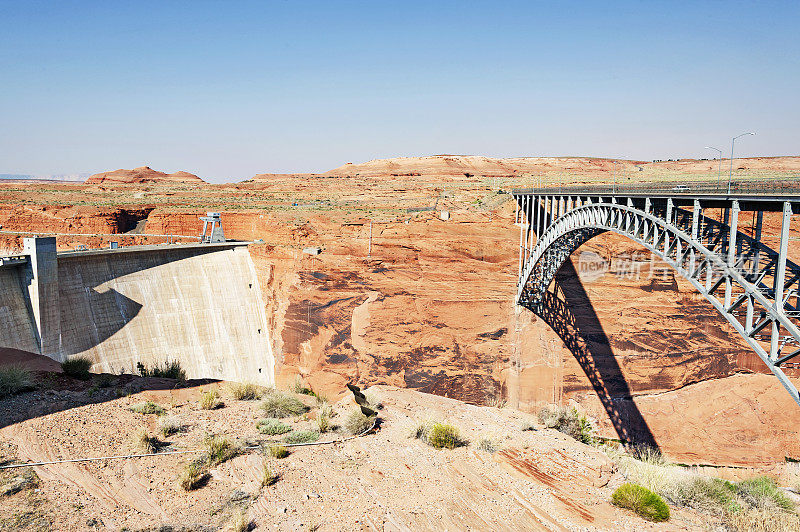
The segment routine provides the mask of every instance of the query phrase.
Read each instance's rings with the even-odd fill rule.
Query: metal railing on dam
[[[562,268],[573,268],[569,258],[583,243],[604,232],[614,232],[635,241],[688,280],[744,340],[778,379],[796,403],[800,404],[800,393],[784,372],[785,367],[797,361],[800,354],[800,266],[789,258],[790,225],[793,214],[800,213],[800,178],[737,180],[730,183],[673,181],[660,183],[588,185],[519,189],[511,191],[517,203],[516,219],[520,227],[517,303],[533,311],[552,327],[581,362],[596,390],[602,389],[609,376],[598,373],[597,365],[592,363],[591,336],[582,331],[569,295],[583,289],[559,273]],[[612,419],[619,416],[613,399],[598,392]],[[624,427],[618,426],[618,433],[625,440]]]

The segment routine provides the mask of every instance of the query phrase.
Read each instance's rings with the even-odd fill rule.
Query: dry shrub
[[[274,484],[278,481],[278,475],[274,472],[265,460],[262,467],[262,475],[261,486],[264,487],[270,486]]]
[[[487,437],[484,437],[478,440],[477,449],[493,454],[498,450],[496,445],[493,440]]]
[[[140,402],[130,406],[129,409],[134,412],[142,414],[150,414],[165,415],[165,409],[156,403],[149,401]]]
[[[319,410],[316,421],[317,428],[320,433],[325,433],[331,428],[331,424],[330,420],[332,416],[333,412],[332,407],[326,403],[321,406]]]
[[[274,392],[267,395],[262,402],[261,407],[266,417],[275,418],[283,418],[291,416],[296,416],[304,413],[309,410],[304,404],[295,397],[282,392]]]
[[[797,515],[765,508],[752,508],[733,513],[727,515],[725,519],[726,528],[738,532],[795,532],[800,530],[800,519]]]
[[[159,427],[158,429],[162,436],[165,437],[181,432],[185,429],[177,418],[173,417],[164,417],[159,420]]]
[[[430,428],[427,434],[426,443],[437,449],[453,449],[460,446],[466,445],[466,441],[461,438],[458,428],[450,424],[441,423],[435,422]]]
[[[146,429],[141,429],[139,433],[137,434],[136,439],[137,448],[143,453],[149,454],[152,453],[157,453],[161,448],[165,446],[165,443],[160,441],[157,437],[149,435]]]
[[[209,477],[208,468],[205,459],[197,459],[187,464],[181,474],[179,481],[182,488],[187,491],[193,490],[203,486]]]
[[[234,513],[229,522],[225,528],[225,532],[248,532],[254,528],[254,523],[248,516],[246,510],[242,509],[235,513]]]
[[[543,408],[539,413],[539,420],[545,427],[555,429],[574,438],[579,441],[586,444],[591,444],[595,442],[594,429],[587,417],[581,414],[574,408],[569,409],[558,406],[552,408],[548,407]]]
[[[261,387],[252,383],[232,383],[228,387],[233,397],[237,400],[257,400],[261,398],[264,393],[264,388]]]
[[[344,427],[347,432],[352,435],[361,435],[372,427],[376,418],[375,416],[366,416],[361,412],[360,408],[353,409],[345,419]]]
[[[289,456],[290,452],[285,446],[281,445],[273,445],[269,447],[269,452],[272,457],[279,459],[285,458]]]
[[[215,390],[209,390],[207,391],[202,391],[199,403],[200,408],[204,410],[211,410],[219,408],[224,405],[219,401],[219,393]]]
[[[181,366],[180,362],[176,361],[165,361],[162,366],[157,364],[151,368],[147,368],[143,363],[139,362],[137,364],[137,369],[142,377],[147,377],[168,378],[177,380],[181,382],[186,382],[186,372]]]
[[[241,453],[241,447],[237,444],[224,436],[211,436],[206,438],[205,443],[207,448],[208,458],[208,462],[210,466],[216,466],[236,456]]]

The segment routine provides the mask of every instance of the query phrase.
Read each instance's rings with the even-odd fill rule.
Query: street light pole
[[[709,149],[718,151],[719,152],[718,171],[717,189],[719,190],[720,186],[721,172],[721,168],[722,150],[719,149],[714,147],[706,146],[705,149]]]
[[[749,133],[744,133],[739,135],[732,138],[731,151],[730,167],[728,185],[728,195],[730,195],[731,191],[732,170],[733,162],[734,150],[734,146],[735,140],[743,136],[751,135],[755,135],[755,133],[747,132]]]

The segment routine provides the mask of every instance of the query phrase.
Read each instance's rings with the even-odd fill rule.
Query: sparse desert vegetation
[[[184,427],[182,423],[175,417],[167,416],[159,419],[158,430],[163,437],[168,437],[172,435],[183,431]]]
[[[15,366],[8,366],[4,367],[0,367],[0,398],[28,391],[34,389],[33,380],[33,376],[31,372],[23,367]]]
[[[800,524],[795,503],[778,487],[774,479],[767,476],[758,476],[737,482],[710,477],[684,467],[670,463],[657,451],[647,447],[642,447],[629,454],[613,450],[609,451],[630,484],[640,486],[658,495],[676,507],[690,508],[720,519],[726,530],[741,532],[756,530],[770,531],[797,530]]]
[[[273,470],[267,461],[265,461],[262,467],[261,478],[261,487],[267,487],[272,485],[276,483],[279,477]]]

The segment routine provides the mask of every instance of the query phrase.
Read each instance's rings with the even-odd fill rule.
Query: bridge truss
[[[785,364],[800,355],[800,267],[788,258],[791,216],[800,212],[800,195],[751,193],[729,195],[710,192],[693,193],[689,190],[628,190],[624,192],[595,187],[591,188],[525,189],[512,191],[518,207],[517,220],[521,228],[517,303],[546,319],[564,298],[555,279],[558,271],[573,252],[594,236],[609,231],[628,237],[644,247],[687,279],[718,311],[758,355],[800,406],[800,397],[797,388],[784,372]],[[777,213],[769,216],[770,225],[764,223],[765,213]],[[777,225],[777,234],[768,230]]]

